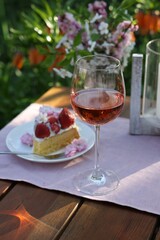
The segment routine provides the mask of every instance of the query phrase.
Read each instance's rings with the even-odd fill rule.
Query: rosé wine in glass
[[[75,94],[71,95],[71,100],[72,106],[74,110],[82,120],[90,124],[97,125],[101,125],[106,123],[114,119],[119,116],[122,110],[124,103],[124,98],[123,94],[120,93],[115,91],[110,91],[103,89],[92,89],[90,90],[84,90],[80,91]]]
[[[111,171],[101,169],[99,161],[99,148],[100,126],[109,122],[113,120],[119,116],[123,108],[125,96],[125,88],[122,70],[121,69],[121,65],[119,60],[113,57],[104,55],[98,55],[91,55],[83,57],[77,60],[74,71],[73,76],[71,94],[71,104],[73,109],[75,113],[81,120],[94,126],[95,126],[95,163],[93,169],[90,169],[81,173],[74,178],[74,184],[78,191],[84,192],[85,194],[94,195],[103,195],[117,188],[119,183],[119,180],[115,173]]]

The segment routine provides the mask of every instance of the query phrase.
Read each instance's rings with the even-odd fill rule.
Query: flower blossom
[[[41,106],[39,109],[39,114],[40,112],[39,116],[41,114],[45,115],[50,116],[54,115],[55,118],[58,118],[58,114],[59,115],[57,111],[56,113],[57,109],[49,106]]]
[[[26,133],[22,135],[21,138],[21,142],[26,145],[32,147],[33,145],[33,135],[29,133]]]
[[[89,52],[92,52],[94,49],[96,45],[96,42],[94,41],[89,40],[88,43],[88,47],[87,48]]]
[[[103,16],[105,18],[107,17],[106,6],[107,6],[106,2],[102,1],[96,1],[92,4],[91,2],[88,6],[89,13],[90,12],[94,13],[98,13],[98,14]]]
[[[96,1],[93,3],[88,4],[88,10],[91,15],[84,21],[84,25],[82,25],[75,20],[73,14],[67,12],[62,15],[58,17],[58,24],[62,37],[57,44],[56,48],[64,47],[66,54],[65,59],[69,61],[68,68],[74,67],[71,63],[76,61],[78,56],[81,57],[86,51],[92,54],[97,54],[97,53],[110,55],[118,58],[121,61],[123,69],[127,65],[130,54],[135,44],[135,39],[133,39],[134,32],[138,30],[138,26],[131,21],[123,20],[125,21],[120,20],[117,26],[110,24],[113,19],[114,22],[114,18],[109,19],[109,15],[106,10],[107,5],[105,1]],[[72,76],[72,74],[59,66],[59,68],[55,68],[53,69],[57,74],[63,78]],[[120,16],[120,19],[123,19],[123,17]],[[78,36],[75,42],[75,37]]]
[[[128,59],[129,55],[133,48],[135,43],[132,40],[132,35],[134,31],[137,31],[137,25],[133,25],[131,21],[123,21],[118,24],[116,29],[112,34],[109,40],[109,42],[113,42],[114,44],[113,49],[112,47],[111,51],[114,57],[116,57],[122,61],[122,63],[123,69],[126,65],[127,67]]]
[[[118,24],[117,29],[117,30],[122,31],[126,30],[131,31],[137,31],[138,29],[138,25],[133,25],[131,21],[126,21],[126,20]]]
[[[102,15],[100,15],[97,13],[96,13],[93,18],[92,18],[90,22],[93,23],[94,23],[98,20],[102,19]]]
[[[126,36],[129,35],[130,31],[131,32],[137,31],[138,27],[137,29],[137,25],[133,25],[131,21],[124,21],[120,23],[119,23],[116,29],[113,33],[111,39],[113,42],[117,43],[124,39],[125,39]]]
[[[108,23],[102,22],[101,22],[98,28],[100,32],[101,35],[108,34],[109,30],[108,32]]]
[[[81,29],[81,25],[76,21],[73,15],[73,14],[67,12],[62,15],[58,17],[58,24],[59,28],[62,33],[62,34],[67,35],[67,38],[71,40],[73,40],[80,30]]]
[[[73,40],[69,39],[68,39],[67,35],[64,35],[57,45],[56,48],[57,49],[58,49],[63,45],[65,48],[65,52],[68,53],[72,46],[73,42]]]
[[[75,155],[76,153],[84,151],[87,147],[87,144],[85,140],[83,139],[74,139],[71,144],[66,147],[65,152],[65,156],[67,157],[71,157]]]
[[[53,69],[59,76],[63,78],[67,77],[71,78],[72,77],[72,73],[66,70],[61,68],[62,69],[53,68]]]
[[[36,122],[42,122],[40,123],[44,122],[47,122],[48,120],[47,113],[44,113],[40,112],[40,113],[35,119]]]

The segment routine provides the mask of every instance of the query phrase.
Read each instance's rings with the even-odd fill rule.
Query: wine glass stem
[[[100,173],[99,158],[99,147],[100,131],[100,127],[101,126],[97,125],[95,127],[95,161],[94,170],[92,174],[92,178],[97,180],[102,177],[101,173]]]

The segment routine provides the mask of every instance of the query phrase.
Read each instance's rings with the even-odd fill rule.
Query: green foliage
[[[151,11],[159,10],[160,8],[160,4],[159,0],[149,1],[151,0],[137,0],[137,8],[143,10],[144,12]]]
[[[2,62],[0,64],[0,81],[1,85],[0,92],[1,99],[0,112],[1,119],[0,123],[0,127],[1,127],[11,119],[19,113],[27,106],[31,103],[33,102],[52,86],[53,86],[53,79],[49,76],[48,75],[48,80],[43,68],[38,66],[33,68],[26,66],[23,72],[17,69],[16,70],[12,67],[10,63],[6,64]]]

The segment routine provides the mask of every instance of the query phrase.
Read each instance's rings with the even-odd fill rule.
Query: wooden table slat
[[[62,229],[65,223],[71,219],[77,209],[80,203],[81,199],[67,194],[54,191],[45,190],[28,184],[23,183],[19,183],[13,188],[1,202],[0,207],[0,236],[4,235],[2,236],[7,240],[13,239],[17,233],[16,240],[23,240],[22,235],[26,239],[30,239],[31,236],[37,236],[37,238],[31,238],[32,239],[41,239],[42,234],[46,235],[45,240],[52,238],[58,234]],[[37,228],[38,224],[40,226]],[[37,230],[40,229],[40,232]]]
[[[49,105],[55,107],[70,107],[70,96],[69,98],[70,89],[68,88],[62,87],[64,88],[52,88],[50,89],[39,98],[36,102],[40,104]]]
[[[89,239],[96,240],[98,239],[103,240],[111,240],[115,239],[122,240],[144,240],[149,239],[151,235],[154,230],[155,222],[156,224],[157,217],[152,215],[125,207],[120,207],[120,206],[108,203],[99,204],[98,202],[86,200],[66,230],[63,234],[60,240],[68,240],[72,239],[81,240],[85,240]]]
[[[13,182],[9,181],[1,180],[0,183],[0,201],[3,197],[8,191],[13,184]]]

